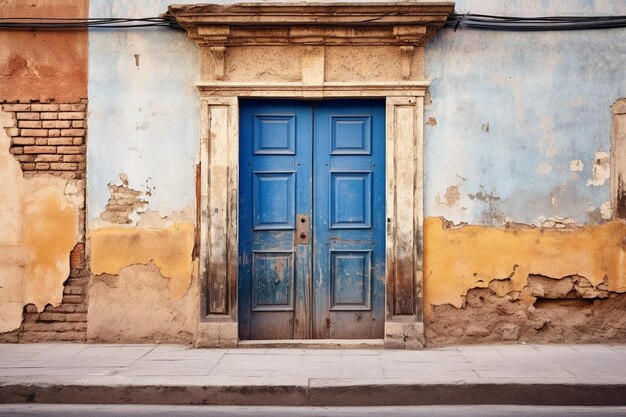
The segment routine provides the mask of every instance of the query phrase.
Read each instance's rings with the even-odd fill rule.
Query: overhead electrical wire
[[[465,14],[451,14],[445,24],[446,28],[504,31],[547,31],[580,30],[622,28],[626,27],[626,16],[562,16],[540,17],[510,17],[467,13]],[[164,15],[164,17],[132,18],[0,18],[0,29],[28,30],[35,29],[52,30],[75,29],[123,29],[157,27],[180,28],[174,18]],[[365,22],[374,24],[375,20]],[[394,13],[394,15],[402,15],[402,13]]]
[[[562,16],[540,17],[509,17],[466,13],[468,14],[451,14],[446,23],[445,27],[457,29],[476,29],[502,31],[551,31],[574,30],[586,30],[599,29],[622,28],[626,27],[626,16]]]
[[[150,17],[148,18],[49,18],[0,18],[0,29],[14,29],[18,30],[41,29],[57,30],[62,29],[80,29],[93,28],[116,29],[159,27],[181,28],[173,18],[161,17]]]

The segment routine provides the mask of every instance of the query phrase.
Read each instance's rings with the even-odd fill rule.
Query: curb
[[[195,386],[119,385],[98,386],[94,385],[12,384],[0,385],[0,403],[54,403],[77,404],[143,404],[166,405],[249,405],[282,406],[382,406],[405,405],[459,405],[500,404],[572,406],[626,406],[626,384],[530,384],[513,382],[509,383],[430,384],[340,385],[329,386],[282,385]]]

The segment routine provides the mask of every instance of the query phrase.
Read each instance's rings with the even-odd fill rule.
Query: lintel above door
[[[320,3],[267,3],[263,2],[226,5],[205,4],[171,5],[166,15],[174,18],[188,33],[201,49],[202,83],[215,80],[237,82],[258,81],[300,82],[307,85],[331,82],[423,80],[423,48],[434,34],[441,28],[454,8],[454,3],[448,2]]]

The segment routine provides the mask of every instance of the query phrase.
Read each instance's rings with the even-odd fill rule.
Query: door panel
[[[382,338],[384,330],[384,302],[385,182],[384,134],[385,128],[384,103],[379,101],[336,100],[318,103],[315,108],[314,129],[314,233],[315,237],[314,254],[314,299],[313,332],[315,338]]]
[[[240,339],[291,339],[297,336],[306,337],[307,322],[301,319],[296,324],[295,319],[302,316],[307,303],[305,299],[306,294],[298,289],[307,287],[305,283],[310,274],[310,247],[296,248],[294,241],[296,213],[311,215],[311,150],[312,112],[309,104],[293,101],[242,102],[240,109],[240,127],[239,254],[239,315]]]
[[[239,317],[240,339],[353,338],[382,338],[384,323],[384,218],[385,214],[384,157],[384,101],[340,100],[312,103],[281,100],[243,100],[240,104],[239,277]]]

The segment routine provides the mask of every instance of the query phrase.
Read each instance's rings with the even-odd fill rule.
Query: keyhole
[[[301,240],[302,239],[306,238],[306,234],[305,233],[301,233],[300,236]]]
[[[305,223],[305,219],[303,217],[301,220],[301,223]]]

